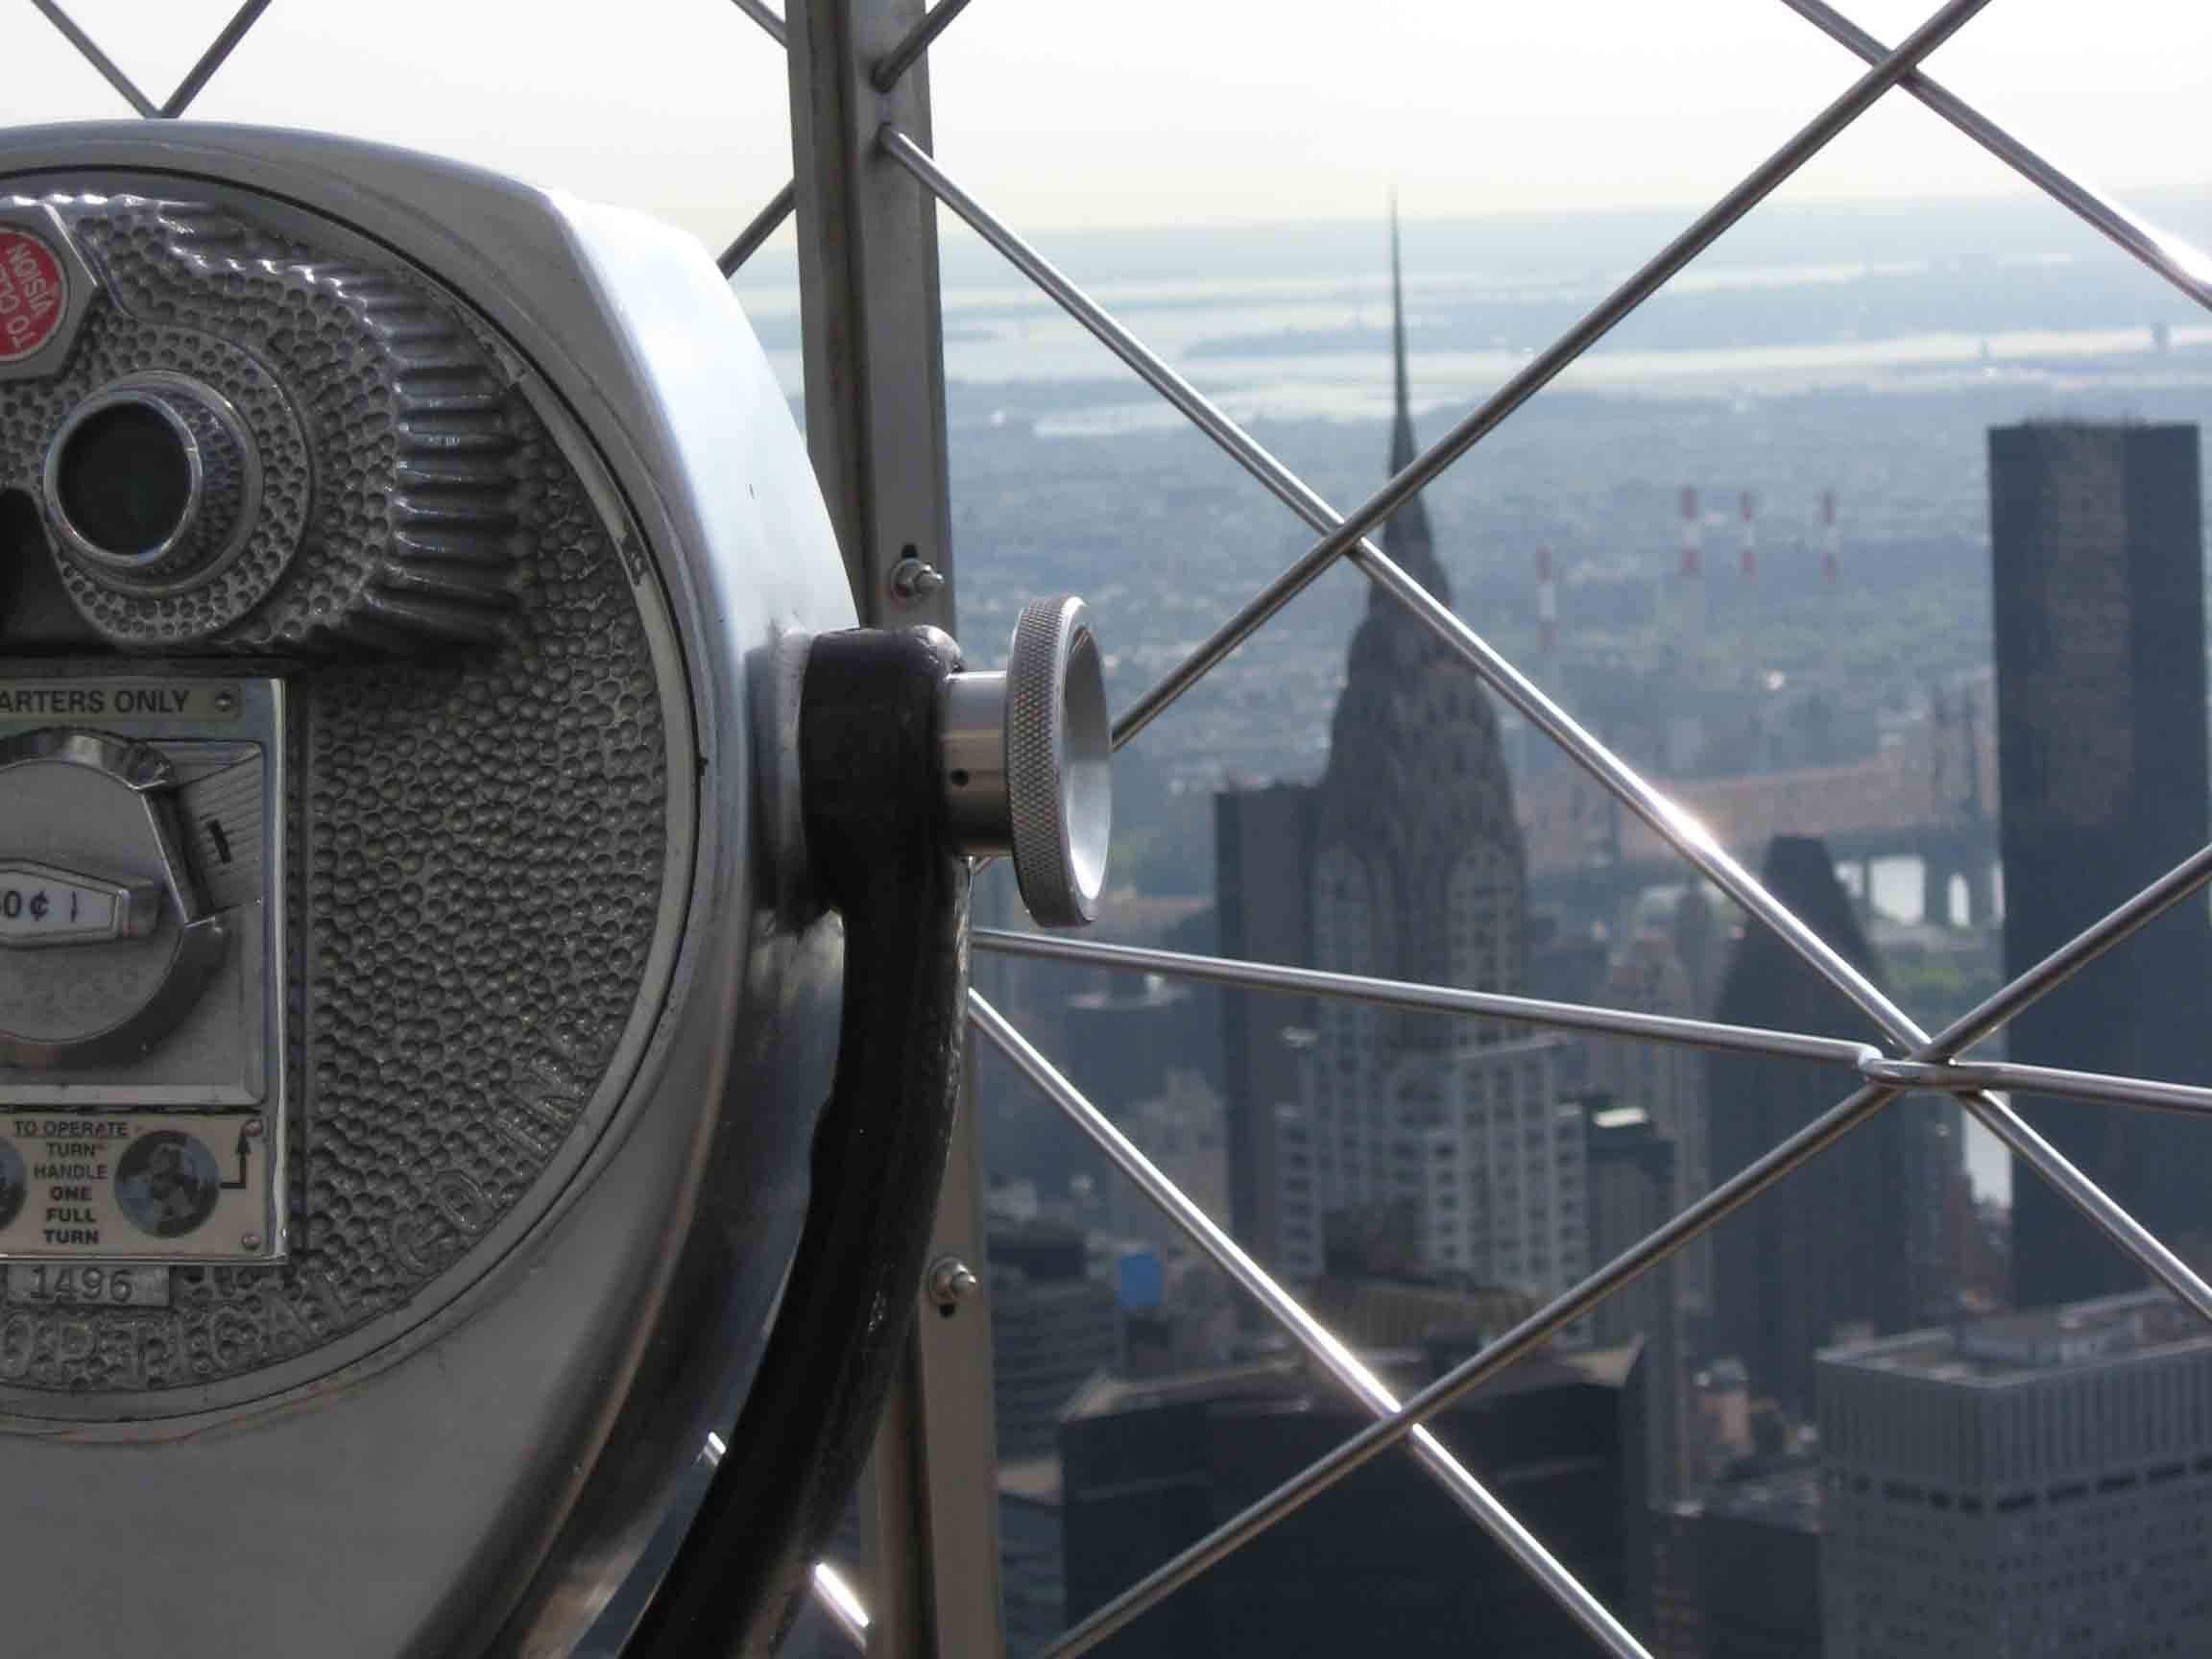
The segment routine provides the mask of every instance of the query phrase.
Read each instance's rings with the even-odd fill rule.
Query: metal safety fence
[[[2212,259],[2079,182],[1917,67],[1990,1],[1951,0],[1891,48],[1820,0],[1780,0],[1868,65],[1828,106],[1559,337],[1348,515],[1339,513],[954,180],[929,155],[926,84],[919,89],[919,137],[884,99],[902,87],[911,112],[925,54],[969,0],[814,0],[803,19],[845,58],[814,71],[837,98],[802,98],[795,69],[792,123],[802,174],[775,195],[720,255],[732,275],[795,212],[804,237],[810,196],[840,223],[814,229],[843,252],[848,303],[886,278],[881,262],[926,252],[929,264],[888,274],[927,297],[919,313],[936,323],[933,234],[866,245],[866,207],[830,199],[805,170],[833,121],[850,125],[851,166],[878,193],[895,177],[957,216],[1318,534],[1319,540],[1118,718],[1116,748],[1134,738],[1328,569],[1347,560],[1625,806],[1875,1022],[1888,1045],[1325,972],[983,929],[973,943],[992,952],[1677,1045],[1828,1062],[1857,1080],[1847,1095],[1607,1263],[1405,1400],[1394,1394],[978,994],[970,993],[970,1022],[1370,1414],[1372,1424],[1085,1618],[1045,1650],[1053,1659],[1084,1653],[1353,1471],[1405,1441],[1422,1468],[1610,1654],[1649,1659],[1644,1645],[1425,1426],[1434,1417],[1911,1091],[1947,1094],[2174,1295],[2212,1322],[2212,1286],[2030,1125],[2002,1093],[2021,1088],[2119,1107],[2212,1116],[2212,1088],[1958,1057],[2138,929],[2212,882],[2212,847],[2202,850],[1933,1035],[1762,885],[1700,823],[1639,775],[1369,539],[1395,512],[1503,422],[1892,89],[1911,96],[2197,303],[2212,310]],[[54,0],[30,0],[142,117],[181,116],[271,2],[246,0],[171,95],[156,105]],[[886,1628],[832,1572],[816,1585],[840,1628],[872,1651]],[[789,47],[794,24],[760,0],[733,0],[778,45]],[[893,566],[879,559],[863,563],[863,613],[881,614]],[[935,1640],[897,1651],[953,1651],[940,1605]],[[924,342],[941,397],[941,342]],[[821,391],[808,349],[809,428]],[[946,493],[941,445],[935,458],[934,500]]]

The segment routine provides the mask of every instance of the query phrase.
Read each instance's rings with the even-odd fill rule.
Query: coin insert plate
[[[215,1261],[259,1256],[266,1224],[270,1166],[269,1141],[259,1114],[55,1114],[23,1111],[0,1120],[0,1253],[8,1259]]]
[[[284,687],[281,681],[186,669],[88,674],[42,663],[0,666],[0,1262],[267,1262],[284,1256],[283,876]]]

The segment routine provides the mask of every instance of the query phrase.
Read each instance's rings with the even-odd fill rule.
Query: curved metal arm
[[[807,1221],[767,1354],[696,1518],[628,1652],[640,1658],[770,1653],[795,1613],[818,1555],[857,1479],[914,1314],[950,1139],[962,1055],[969,882],[968,861],[949,849],[942,824],[937,731],[942,688],[959,660],[943,634],[923,631],[831,634],[812,643],[800,725],[808,858],[847,930],[844,1013],[833,1089],[816,1130]]]

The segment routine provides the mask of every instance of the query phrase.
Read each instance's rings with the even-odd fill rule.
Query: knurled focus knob
[[[974,855],[1011,854],[1023,902],[1038,924],[1070,927],[1094,921],[1103,885],[1111,827],[1111,731],[1107,716],[1101,656],[1082,600],[1070,596],[1032,602],[1020,613],[1004,673],[955,673],[946,683],[941,742],[949,826],[957,849]]]
[[[43,505],[64,556],[107,586],[153,593],[189,589],[212,575],[236,555],[258,509],[261,469],[250,437],[234,407],[214,389],[180,373],[148,373],[113,382],[81,402],[65,419],[47,449],[42,477]]]

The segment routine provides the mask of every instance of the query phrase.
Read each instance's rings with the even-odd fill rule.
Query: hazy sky
[[[1410,217],[1505,209],[1704,203],[1850,82],[1858,61],[1775,0],[1557,0],[1539,6],[1490,0],[977,0],[934,51],[938,154],[954,175],[1020,227],[1042,228],[1370,216],[1393,180]],[[725,0],[382,0],[373,7],[278,0],[194,111],[209,118],[291,123],[410,142],[674,217],[718,245],[789,175],[783,63],[769,38]],[[2201,190],[2212,175],[2203,148],[2204,111],[2212,103],[2212,9],[2196,0],[1998,0],[1931,60],[1932,72],[2064,166],[2109,187]],[[1893,94],[1787,188],[1791,198],[1983,194],[2012,187],[2004,169],[1906,99]],[[231,10],[231,0],[69,0],[71,12],[158,98]],[[28,5],[13,0],[7,52],[10,122],[122,114],[120,103]],[[1844,10],[1886,40],[1906,35],[1930,7],[1894,0],[1846,0]]]

